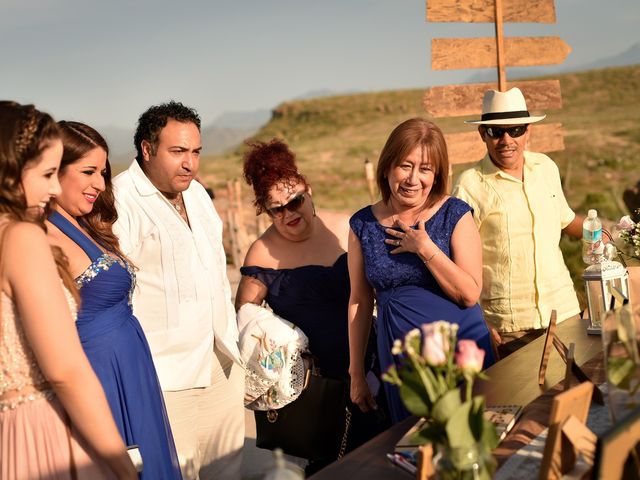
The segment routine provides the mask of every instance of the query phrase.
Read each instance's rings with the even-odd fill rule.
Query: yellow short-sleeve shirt
[[[579,306],[570,276],[559,247],[561,232],[575,217],[564,196],[557,166],[548,156],[539,153],[525,152],[524,181],[517,179],[502,171],[493,164],[488,155],[474,167],[462,173],[453,190],[453,195],[467,202],[474,210],[474,220],[479,229],[483,247],[483,286],[481,302],[486,321],[499,331],[510,332],[542,328],[548,326],[551,310],[556,309],[559,322],[579,313]]]

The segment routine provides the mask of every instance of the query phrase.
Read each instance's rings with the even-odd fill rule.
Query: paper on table
[[[518,405],[497,405],[495,406],[487,406],[484,413],[485,418],[493,423],[500,440],[503,440],[516,423],[522,412],[522,406]]]

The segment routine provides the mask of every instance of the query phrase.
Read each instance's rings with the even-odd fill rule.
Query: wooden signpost
[[[432,70],[446,70],[472,68],[486,68],[498,66],[495,38],[437,38],[432,40]],[[558,37],[512,37],[504,40],[504,61],[506,66],[533,66],[562,63],[572,49]]]
[[[503,22],[556,23],[554,0],[426,0],[427,22],[495,23],[495,38],[433,38],[432,43],[431,63],[434,70],[497,67],[497,82],[433,87],[426,92],[423,101],[424,109],[434,117],[454,117],[480,114],[483,94],[488,88],[503,91],[516,86],[522,90],[530,111],[562,108],[562,103],[559,80],[552,80],[507,82],[505,68],[516,66],[533,66],[562,63],[572,49],[560,37],[503,37]],[[486,154],[486,147],[476,131],[445,134],[449,151],[451,164],[469,163],[480,160]],[[564,149],[563,132],[560,124],[544,124],[531,126],[530,151],[549,152]]]
[[[427,90],[423,98],[423,107],[435,117],[474,115],[480,113],[481,98],[487,89],[498,89],[497,83],[477,83],[473,84],[442,86],[436,86]],[[522,90],[529,109],[533,111],[537,110],[558,109],[562,107],[562,101],[560,89],[560,82],[556,80],[540,80],[538,81],[519,81],[509,82],[509,87],[517,87]]]
[[[494,0],[427,0],[427,22],[465,22],[494,23],[495,17]],[[554,0],[531,0],[527,1],[509,0],[503,0],[503,21],[512,22],[545,23],[556,23]]]

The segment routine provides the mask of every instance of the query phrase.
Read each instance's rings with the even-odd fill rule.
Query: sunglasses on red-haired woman
[[[305,192],[301,192],[284,205],[279,206],[275,207],[265,208],[265,210],[270,216],[275,217],[283,217],[286,209],[290,212],[294,212],[298,210],[304,203],[305,199]]]

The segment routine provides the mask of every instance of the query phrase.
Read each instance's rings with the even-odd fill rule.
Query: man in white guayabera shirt
[[[238,333],[226,269],[225,255],[222,244],[222,223],[206,191],[194,178],[198,171],[201,147],[200,118],[194,110],[175,101],[151,107],[140,116],[134,140],[138,155],[129,168],[114,179],[115,195],[118,219],[114,227],[123,251],[137,267],[137,284],[133,297],[134,313],[140,321],[147,337],[159,377],[184,477],[206,479],[240,479],[241,450],[244,438],[244,412],[243,408],[244,374],[237,343]]]

